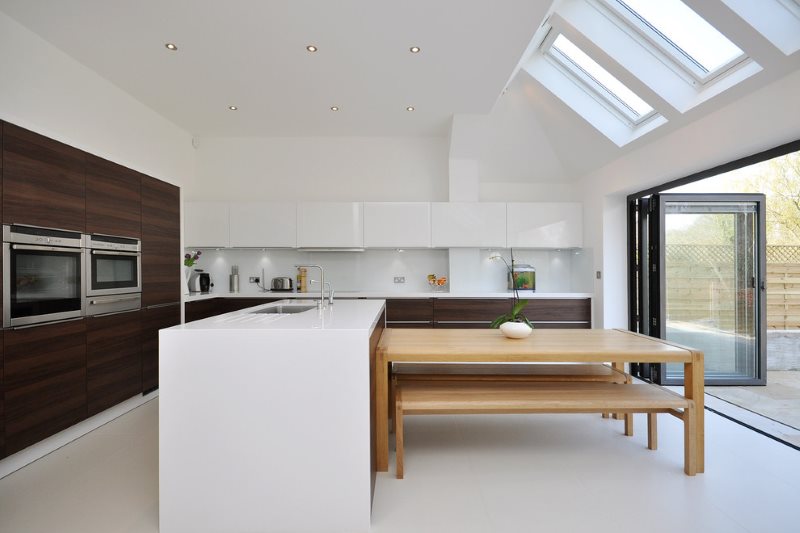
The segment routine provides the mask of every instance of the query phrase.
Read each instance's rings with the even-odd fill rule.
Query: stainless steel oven
[[[3,327],[13,327],[74,318],[84,316],[85,305],[84,290],[85,256],[83,247],[84,239],[81,233],[55,229],[18,225],[3,225]]]
[[[141,307],[141,247],[139,239],[102,235],[88,235],[86,239],[87,255],[87,281],[86,294],[88,303],[87,314],[93,315],[137,309]]]

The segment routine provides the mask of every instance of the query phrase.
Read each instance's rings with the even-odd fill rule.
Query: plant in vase
[[[514,267],[514,262],[513,249],[511,249],[511,265],[498,253],[492,255],[489,259],[496,260],[501,259],[506,267],[509,278],[512,282],[513,294],[510,311],[499,316],[490,323],[490,328],[500,329],[505,336],[511,338],[523,338],[529,336],[534,326],[522,311],[529,301],[519,299],[518,285],[513,275]]]
[[[193,251],[184,255],[183,262],[183,266],[185,281],[187,283],[186,290],[190,290],[188,283],[190,276],[192,268],[199,260],[199,259],[203,252],[199,251]]]

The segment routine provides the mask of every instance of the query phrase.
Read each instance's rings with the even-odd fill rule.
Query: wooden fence
[[[754,298],[754,289],[747,288],[736,291],[733,263],[733,247],[724,246],[672,245],[667,247],[667,314],[669,318],[710,326],[728,331],[735,331],[737,322],[737,301]],[[767,328],[777,330],[800,329],[800,246],[767,246]],[[738,325],[747,322],[740,305]]]

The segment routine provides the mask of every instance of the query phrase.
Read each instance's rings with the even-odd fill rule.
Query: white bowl
[[[501,324],[499,328],[504,335],[509,338],[518,339],[524,338],[530,335],[532,331],[532,328],[526,324],[521,322],[506,322]]]

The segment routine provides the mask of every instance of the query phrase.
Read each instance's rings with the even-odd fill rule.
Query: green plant
[[[508,272],[509,279],[513,280],[513,296],[510,311],[497,317],[491,322],[489,327],[495,329],[499,328],[503,323],[510,322],[519,322],[524,323],[533,328],[532,324],[522,311],[523,311],[529,300],[520,300],[516,281],[513,276],[514,260],[513,249],[510,250],[511,258],[510,266],[500,254],[493,255],[490,259],[501,259],[505,265]]]
[[[198,250],[197,252],[193,251],[190,253],[185,254],[183,262],[184,266],[190,267],[194,265],[199,259],[202,252]]]

